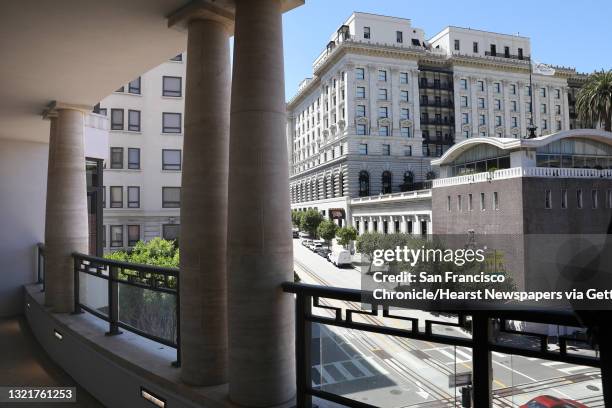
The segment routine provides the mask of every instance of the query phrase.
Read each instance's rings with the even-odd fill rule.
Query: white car
[[[346,266],[347,265],[351,266],[351,256],[349,251],[344,249],[334,249],[331,253],[329,257],[330,261],[338,267]]]

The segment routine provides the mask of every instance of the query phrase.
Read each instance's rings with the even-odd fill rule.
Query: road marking
[[[505,365],[494,360],[491,361],[493,362],[491,363],[496,364],[502,367],[526,378],[530,380],[531,381],[535,382],[539,381],[527,375]]]
[[[373,357],[368,356],[364,358],[367,360],[369,364],[379,371],[379,373],[385,375],[389,374],[390,373],[386,370],[375,361]]]
[[[544,366],[550,367],[558,365],[563,365],[567,363],[555,361],[551,361],[549,362],[545,362],[541,364]]]
[[[574,372],[575,371],[577,371],[585,369],[589,369],[591,367],[583,366],[572,366],[574,367],[564,368],[558,368],[557,370],[561,371],[567,374],[570,374]]]
[[[500,358],[504,358],[507,357],[505,354],[494,351],[491,352],[491,353],[496,356]]]

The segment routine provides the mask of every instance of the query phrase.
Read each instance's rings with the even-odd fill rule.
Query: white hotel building
[[[170,239],[178,239],[181,176],[182,164],[185,62],[185,53],[163,63],[130,82],[100,102],[95,111],[107,116],[109,121],[109,152],[105,159],[104,180],[104,251],[131,248],[139,240],[148,240],[160,236]]]
[[[568,79],[577,77],[575,69],[556,67],[553,76],[533,75],[533,97],[530,92],[531,50],[529,38],[450,26],[429,39],[407,19],[354,12],[332,35],[326,47],[313,64],[313,76],[302,81],[296,95],[288,102],[287,142],[290,156],[290,188],[292,209],[318,208],[327,216],[353,225],[361,231],[431,233],[431,194],[428,179],[435,177],[430,167],[431,158],[440,156],[453,144],[472,137],[524,138],[532,117],[539,136],[571,129]]]

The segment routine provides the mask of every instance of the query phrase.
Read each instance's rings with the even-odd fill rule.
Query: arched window
[[[392,175],[390,171],[384,171],[382,174],[382,193],[384,194],[388,194],[392,193]]]
[[[361,197],[368,196],[369,194],[369,173],[366,171],[361,171],[359,174],[359,196]]]

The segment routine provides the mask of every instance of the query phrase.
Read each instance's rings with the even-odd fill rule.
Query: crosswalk
[[[366,358],[358,358],[342,361],[336,361],[328,363],[313,365],[311,373],[313,386],[325,386],[360,379],[370,378],[380,374],[384,375],[389,373],[372,360],[370,361]]]

